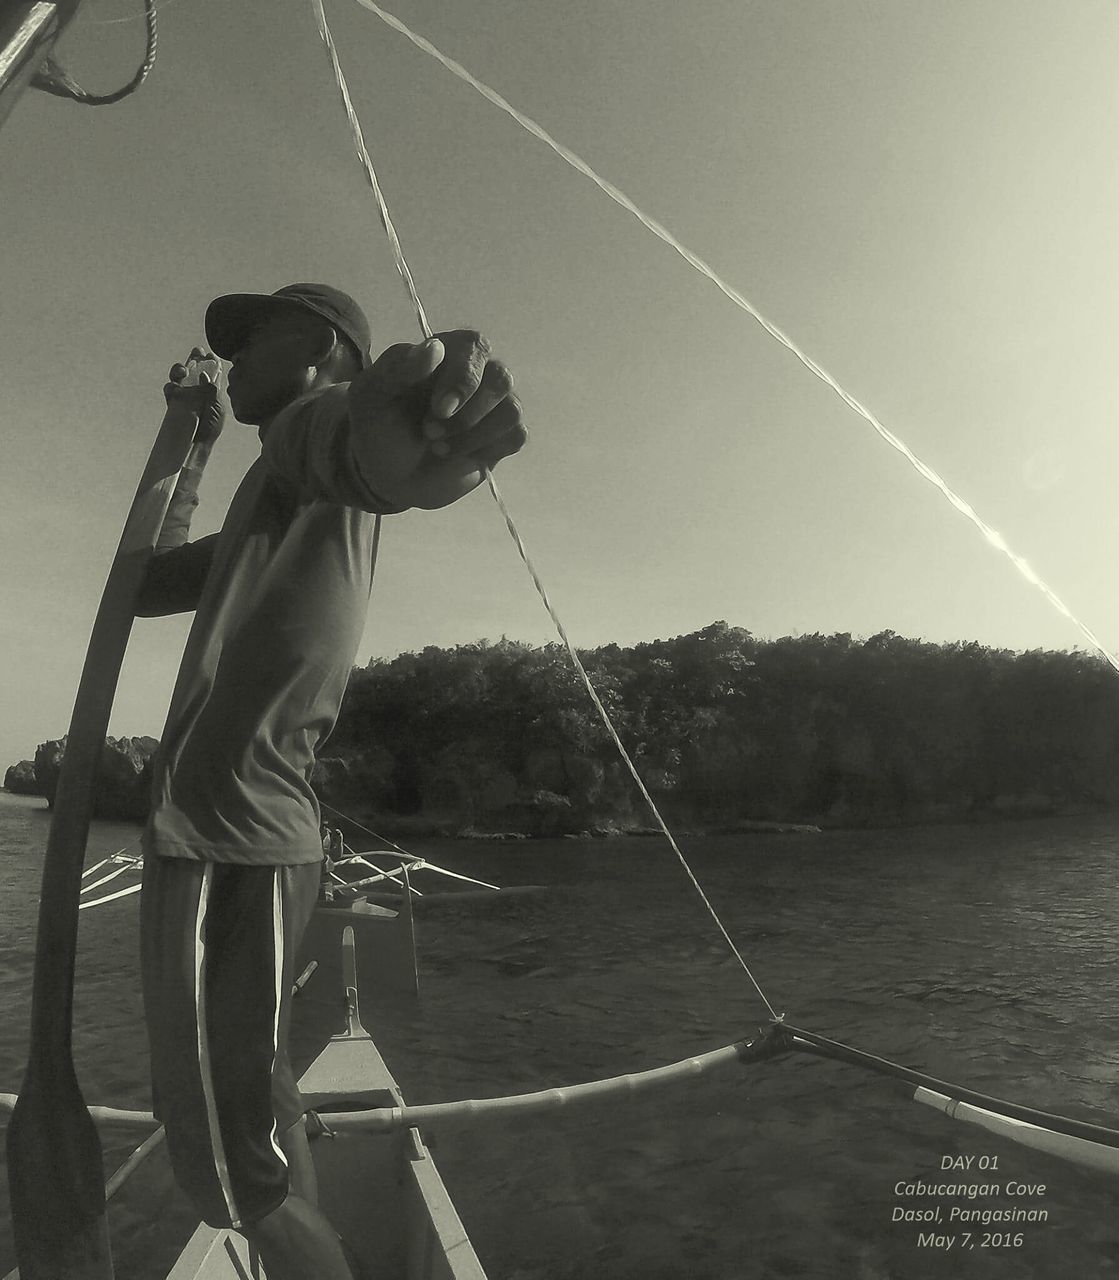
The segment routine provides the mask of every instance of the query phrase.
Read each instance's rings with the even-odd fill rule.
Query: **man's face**
[[[264,317],[251,328],[240,348],[233,354],[228,381],[228,395],[233,412],[238,421],[250,425],[265,424],[307,389],[307,371],[314,358],[312,348],[314,344],[308,318],[297,311],[278,311]]]

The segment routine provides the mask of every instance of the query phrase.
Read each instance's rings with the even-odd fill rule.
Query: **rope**
[[[990,546],[1007,557],[1021,576],[1042,593],[1053,608],[1070,622],[1108,662],[1119,673],[1119,658],[1106,648],[1101,639],[1077,617],[1048,584],[1006,542],[932,467],[916,456],[910,448],[784,332],[761,313],[743,294],[720,277],[708,264],[657,221],[639,208],[625,193],[595,172],[583,159],[551,136],[542,126],[515,108],[502,96],[372,0],[356,1],[492,103],[594,184],[717,287],[733,303],[748,314],[870,426],[979,530]]]
[[[333,807],[320,799],[320,807],[334,814],[340,819],[387,845],[393,851],[399,853],[404,859],[413,859],[414,856],[387,838],[377,833],[350,816]]]
[[[155,62],[157,49],[157,25],[155,0],[144,0],[147,31],[147,43],[143,61],[131,80],[120,89],[108,94],[92,94],[82,88],[72,76],[51,57],[47,58],[43,69],[32,78],[32,86],[45,92],[74,101],[87,106],[99,106],[115,104],[136,91],[146,79]]]
[[[415,311],[420,328],[425,338],[430,339],[433,334],[397,235],[353,105],[322,4],[322,0],[312,0],[320,36],[328,54],[337,87],[341,95],[357,150],[357,154],[376,200],[382,226],[392,247],[395,262]]]
[[[586,671],[548,594],[490,470],[487,466],[484,470],[489,489],[549,616],[608,733],[640,791],[650,811],[726,943],[772,1017],[779,1017],[695,876],[620,738]],[[396,232],[357,118],[329,28],[321,0],[312,0],[320,35],[326,49],[338,90],[343,101],[360,160],[377,201],[382,225],[388,236],[400,276],[407,290],[424,336],[431,339],[433,334]]]
[[[581,679],[601,720],[646,803],[649,810],[729,948],[773,1017],[779,1017],[722,922],[667,825],[637,768],[621,740],[578,655],[536,569],[519,532],[488,467],[486,477],[491,492],[504,518],[509,532],[578,675]]]
[[[122,17],[97,19],[90,18],[77,20],[76,25],[81,26],[110,25],[120,25],[129,24],[146,18],[146,12]],[[177,0],[163,0],[163,3],[158,5],[158,12],[162,13]]]

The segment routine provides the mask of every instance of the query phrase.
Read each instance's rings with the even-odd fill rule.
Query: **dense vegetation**
[[[610,644],[580,656],[621,737],[663,813],[676,826],[711,829],[765,821],[859,825],[1055,811],[1119,803],[1119,679],[1104,660],[1078,652],[1010,652],[968,643],[941,645],[901,638],[888,630],[861,642],[846,634],[764,640],[718,621],[696,633],[624,648]],[[376,660],[354,671],[336,729],[321,756],[314,783],[327,804],[400,830],[550,833],[649,828],[652,818],[563,649],[501,640]],[[145,816],[154,739],[108,740],[97,792],[101,816]],[[63,741],[41,744],[35,759],[8,770],[7,788],[53,795]]]
[[[1103,660],[1078,652],[1010,652],[968,643],[942,645],[901,638],[888,630],[861,642],[846,634],[762,640],[719,621],[694,634],[622,648],[612,644],[580,654],[589,674],[657,803],[676,821],[711,826],[753,820],[875,823],[1012,811],[1038,811],[1119,802],[1119,679]],[[372,661],[353,675],[337,728],[326,748],[319,779],[326,795],[370,813],[424,816],[452,827],[553,832],[649,824],[643,803],[563,650],[501,640]]]

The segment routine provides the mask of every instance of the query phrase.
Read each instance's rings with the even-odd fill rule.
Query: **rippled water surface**
[[[764,1277],[908,1280],[913,1277],[1104,1277],[1119,1275],[1119,1182],[1011,1144],[910,1101],[905,1089],[837,1063],[793,1056],[596,1108],[441,1138],[436,1158],[492,1280],[753,1280]],[[987,1093],[1119,1126],[1119,922],[1119,816],[927,829],[683,840],[698,876],[769,998],[792,1022]],[[739,1038],[761,1023],[765,1012],[667,847],[654,840],[417,845],[434,861],[499,882],[549,885],[543,894],[423,908],[418,918],[422,995],[420,1007],[366,1017],[411,1102],[517,1092],[660,1065]],[[83,914],[75,1038],[82,1084],[89,1100],[148,1106],[136,966],[136,899]],[[37,873],[47,825],[35,802],[0,795],[0,1090],[17,1088],[25,1048]],[[891,1222],[899,1181],[1044,1183],[1019,1205],[1048,1211],[1048,1221],[987,1229],[1022,1234],[1022,1243],[979,1248],[984,1229],[949,1250],[917,1246],[917,1226]],[[157,1280],[191,1221],[163,1165],[154,1157],[139,1184],[111,1207],[121,1280]],[[943,1156],[997,1156],[998,1174],[940,1174]],[[97,824],[90,860],[136,839],[136,828]],[[0,1223],[0,1266],[13,1256],[5,1200]],[[329,1007],[311,980],[304,1016]],[[986,1201],[939,1199],[945,1217],[953,1203],[1006,1207],[1002,1196]],[[297,1048],[312,1052],[310,1029]]]

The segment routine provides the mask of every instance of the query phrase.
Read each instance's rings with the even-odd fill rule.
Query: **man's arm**
[[[187,544],[192,519],[199,502],[199,491],[204,471],[213,446],[213,440],[200,441],[196,440],[190,450],[179,474],[174,492],[168,506],[155,547],[155,555],[163,555]]]
[[[484,479],[484,470],[520,449],[527,440],[519,403],[512,393],[512,379],[502,363],[490,357],[489,343],[474,331],[455,331],[416,345],[401,344],[385,351],[372,366],[349,382],[310,393],[280,413],[265,432],[263,454],[266,465],[314,497],[381,513],[445,507],[470,492]]]
[[[213,556],[217,535],[210,535],[194,542],[188,541],[191,522],[199,501],[198,493],[205,467],[225,417],[214,386],[206,382],[192,388],[178,385],[186,373],[185,366],[175,365],[171,372],[171,380],[164,389],[169,404],[174,400],[188,400],[199,412],[198,432],[177,480],[135,608],[136,617],[162,616],[196,609]]]
[[[276,416],[263,435],[262,459],[267,467],[310,498],[381,514],[397,513],[407,508],[383,499],[357,464],[349,411],[349,383],[340,383],[311,392],[295,401]]]
[[[218,534],[212,534],[192,542],[186,542],[177,548],[153,555],[137,600],[135,611],[136,617],[155,617],[196,610],[213,559]]]

